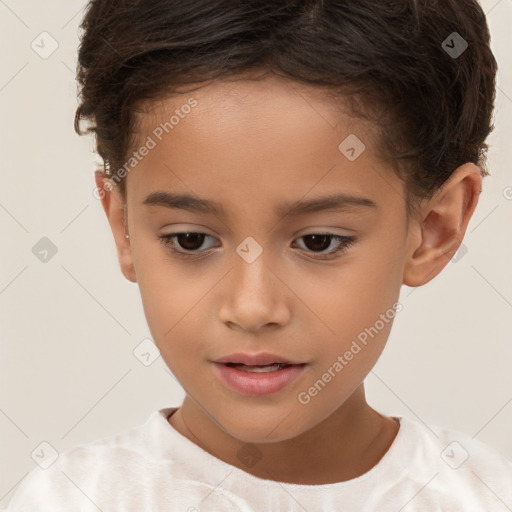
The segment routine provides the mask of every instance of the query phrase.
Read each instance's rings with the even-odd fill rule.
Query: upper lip
[[[304,364],[302,363],[292,361],[285,357],[269,353],[248,354],[242,353],[234,353],[218,359],[212,362],[221,363],[241,363],[247,365],[267,365],[275,363],[294,364]]]

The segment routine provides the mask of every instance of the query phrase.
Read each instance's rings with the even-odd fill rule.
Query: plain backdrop
[[[93,172],[100,159],[93,152],[93,137],[78,137],[72,127],[77,104],[75,75],[78,27],[86,2],[82,0],[0,0],[0,139],[1,149],[0,224],[2,239],[0,254],[0,506],[4,506],[26,474],[35,466],[37,459],[33,454],[52,448],[59,452],[143,423],[154,409],[179,405],[185,394],[160,357],[147,367],[133,354],[137,346],[149,336],[137,285],[126,280],[120,272],[113,238],[99,200],[95,198]],[[512,54],[510,50],[511,0],[486,0],[481,3],[488,15],[496,58],[500,66],[494,132],[490,139],[489,167],[492,175],[484,180],[484,190],[464,242],[466,249],[431,283],[417,289],[402,287],[403,310],[396,319],[388,345],[366,382],[369,401],[378,410],[469,433],[512,458],[512,383],[511,379],[512,259],[512,171],[508,161],[512,132]],[[41,250],[48,250],[47,261],[41,261]]]

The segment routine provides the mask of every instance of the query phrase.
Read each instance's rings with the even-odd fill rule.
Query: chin
[[[288,412],[283,408],[283,413],[276,415],[272,415],[254,408],[254,414],[245,414],[241,410],[238,417],[232,410],[227,411],[223,414],[217,416],[217,421],[220,427],[228,434],[232,437],[244,443],[260,444],[261,443],[274,443],[288,440],[301,434],[303,430],[295,417],[292,413],[287,417]]]

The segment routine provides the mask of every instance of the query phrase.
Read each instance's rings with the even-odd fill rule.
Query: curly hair
[[[79,135],[95,132],[97,151],[109,176],[124,164],[133,145],[136,110],[142,102],[162,98],[175,92],[183,85],[236,76],[248,71],[261,69],[276,70],[288,79],[326,89],[335,99],[349,100],[352,114],[370,118],[379,129],[378,149],[383,158],[388,159],[406,184],[408,196],[418,199],[429,197],[446,181],[457,167],[467,162],[476,163],[486,177],[486,138],[492,130],[497,64],[490,47],[490,35],[485,16],[477,0],[242,0],[90,0],[82,21],[77,73],[80,101],[75,117],[75,130]],[[90,122],[85,133],[80,126],[82,119]],[[118,184],[125,198],[125,179]]]

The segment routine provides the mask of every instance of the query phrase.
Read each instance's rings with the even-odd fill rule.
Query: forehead
[[[261,79],[239,78],[187,86],[186,91],[144,105],[137,119],[138,146],[151,139],[155,146],[126,178],[136,186],[138,196],[166,188],[199,195],[203,197],[222,196],[228,191],[237,193],[239,199],[253,200],[255,195],[270,201],[288,196],[291,202],[315,190],[326,192],[335,190],[357,195],[378,194],[379,179],[375,172],[382,174],[382,166],[373,153],[374,139],[378,130],[371,123],[351,117],[341,101],[336,101],[327,91],[274,76]],[[357,160],[348,158],[347,149],[356,151]]]
[[[254,131],[259,132],[255,142],[263,142],[265,133],[271,138],[278,133],[282,136],[275,142],[276,146],[292,136],[310,135],[321,130],[325,134],[333,131],[340,127],[341,118],[346,128],[357,121],[344,113],[346,108],[342,98],[335,99],[328,90],[310,86],[272,75],[261,78],[246,78],[242,77],[213,81],[201,85],[193,84],[186,87],[186,91],[143,104],[140,114],[136,116],[136,131],[139,137],[150,133],[162,123],[171,122],[172,126],[163,134],[172,131],[175,136],[182,130],[193,131],[199,136],[214,125],[215,131],[210,131],[208,140],[214,141],[223,137],[232,137],[236,134],[245,133],[254,135]],[[244,149],[250,150],[252,138],[247,140]]]
[[[329,124],[336,124],[335,109],[345,109],[343,96],[335,95],[331,89],[296,81],[289,78],[272,73],[259,74],[255,71],[249,71],[235,76],[184,85],[175,89],[175,93],[163,96],[154,100],[143,102],[140,109],[145,115],[146,120],[150,120],[148,114],[152,113],[156,116],[165,115],[169,108],[174,107],[178,108],[192,96],[200,103],[193,109],[197,113],[216,112],[224,110],[235,111],[242,108],[247,111],[253,108],[261,109],[262,103],[271,107],[273,111],[277,105],[293,106],[294,110],[313,110],[318,115],[331,117],[323,119]],[[266,113],[268,109],[263,109],[262,114]]]

